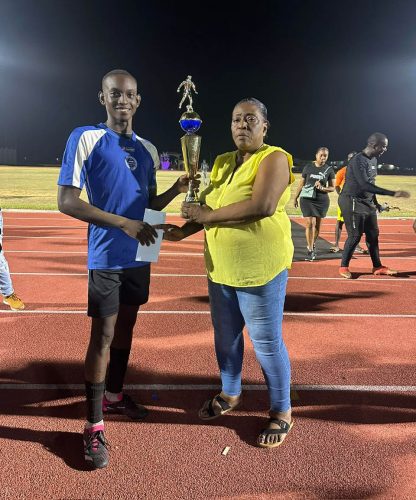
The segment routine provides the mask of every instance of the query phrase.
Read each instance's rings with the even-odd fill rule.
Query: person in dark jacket
[[[346,173],[345,183],[339,198],[339,205],[343,215],[348,235],[343,252],[341,266],[338,273],[346,279],[351,279],[352,275],[349,269],[349,264],[355,249],[364,233],[366,237],[366,241],[373,266],[373,275],[396,275],[398,272],[382,265],[380,260],[378,239],[379,231],[377,220],[377,211],[381,211],[381,205],[377,200],[376,195],[382,195],[409,198],[411,193],[401,190],[393,191],[375,186],[375,180],[377,173],[377,168],[371,160],[382,155],[388,148],[388,139],[384,134],[376,132],[367,139],[367,146],[350,160]]]

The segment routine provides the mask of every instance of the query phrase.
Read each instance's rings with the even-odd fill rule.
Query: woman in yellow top
[[[207,401],[199,411],[199,417],[204,420],[214,419],[236,408],[241,400],[241,376],[244,346],[242,328],[246,325],[269,390],[270,406],[270,419],[266,428],[260,434],[257,441],[259,446],[270,448],[281,444],[292,426],[290,395],[290,362],[282,336],[283,311],[288,273],[293,255],[290,221],[284,208],[290,197],[290,185],[295,181],[291,171],[292,157],[282,149],[263,143],[269,126],[266,107],[254,97],[240,101],[235,107],[232,114],[231,132],[238,150],[217,157],[213,167],[209,186],[200,194],[201,204],[183,203],[181,215],[188,220],[183,227],[172,227],[165,232],[165,239],[177,241],[205,228],[205,254],[212,321],[215,334],[215,347],[222,380],[222,392]]]

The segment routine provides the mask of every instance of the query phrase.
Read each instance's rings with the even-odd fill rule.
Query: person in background
[[[366,147],[351,159],[347,168],[344,186],[339,197],[339,205],[344,218],[348,236],[344,246],[339,274],[346,279],[352,279],[352,274],[349,269],[349,264],[355,249],[364,233],[366,237],[366,242],[373,265],[372,271],[374,275],[396,275],[398,272],[382,265],[380,258],[378,235],[379,231],[377,217],[377,211],[382,211],[382,205],[378,202],[376,195],[382,195],[409,198],[411,193],[401,190],[394,191],[381,188],[375,185],[375,180],[377,173],[377,167],[371,160],[380,156],[388,149],[388,139],[384,134],[377,132],[368,137]]]
[[[330,252],[336,253],[340,251],[339,244],[340,239],[343,225],[344,225],[344,220],[340,209],[338,204],[337,209],[337,219],[335,229],[335,242],[334,246],[330,248]],[[339,196],[345,181],[346,170],[350,159],[358,152],[354,151],[348,154],[347,159],[346,165],[337,171],[335,179],[335,189]],[[355,250],[355,253],[368,254],[368,250],[363,248],[358,244]]]
[[[133,420],[144,419],[148,410],[122,391],[131,348],[133,331],[139,307],[149,300],[150,263],[135,260],[138,244],[149,245],[155,242],[156,228],[142,221],[146,207],[161,211],[177,195],[187,191],[189,179],[186,175],[180,176],[169,190],[156,196],[156,171],[159,167],[159,158],[156,148],[148,141],[136,135],[132,128],[132,119],[141,101],[136,80],[128,71],[118,69],[109,72],[102,78],[102,88],[98,96],[100,104],[106,109],[107,121],[98,125],[78,127],[71,133],[66,146],[58,182],[58,206],[60,211],[75,218],[89,223],[88,236],[88,314],[91,318],[91,334],[85,361],[85,381],[87,405],[87,420],[83,434],[85,460],[94,468],[105,468],[108,463],[108,445],[104,433],[103,414],[122,414]],[[84,183],[88,194],[89,203],[79,199]]]
[[[4,254],[2,245],[3,235],[3,218],[1,208],[0,209],[0,292],[3,297],[3,303],[10,307],[11,311],[19,311],[25,309],[25,305],[23,301],[18,297],[14,290],[8,263]]]
[[[334,184],[335,174],[333,168],[326,164],[329,156],[329,150],[325,147],[319,147],[316,152],[315,161],[306,165],[302,172],[302,177],[300,181],[295,195],[294,206],[298,208],[298,200],[300,196],[300,206],[303,216],[307,219],[305,232],[307,247],[307,255],[305,260],[314,261],[317,255],[315,244],[320,232],[322,219],[326,217],[330,202],[328,193],[333,192],[335,188]]]
[[[222,391],[205,401],[198,414],[202,420],[216,419],[235,409],[241,401],[242,391],[241,377],[244,347],[243,329],[245,324],[268,387],[270,402],[269,421],[257,438],[258,447],[273,448],[281,445],[292,427],[290,392],[290,361],[282,335],[283,310],[288,273],[293,257],[293,246],[290,221],[284,208],[290,198],[290,185],[295,181],[291,169],[293,163],[291,155],[282,149],[264,143],[269,124],[266,106],[255,98],[247,98],[237,103],[232,112],[231,131],[237,150],[217,156],[212,169],[209,186],[200,195],[201,204],[183,203],[182,214],[188,221],[181,228],[173,227],[165,233],[165,239],[177,241],[205,228],[205,255],[212,322],[214,329],[215,349],[222,382]]]

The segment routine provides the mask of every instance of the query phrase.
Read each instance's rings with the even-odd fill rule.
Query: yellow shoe
[[[25,309],[25,305],[21,299],[14,293],[12,293],[12,294],[8,296],[3,298],[3,303],[9,306],[11,310],[16,311]]]

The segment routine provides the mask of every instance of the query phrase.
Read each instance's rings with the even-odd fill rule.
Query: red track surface
[[[0,390],[0,498],[208,499],[391,498],[415,499],[416,386],[414,333],[416,329],[416,239],[409,220],[380,220],[382,262],[400,271],[400,278],[372,277],[369,256],[358,256],[351,265],[357,279],[348,281],[337,278],[338,260],[293,263],[285,309],[284,334],[291,358],[295,425],[281,449],[263,450],[255,446],[256,435],[264,426],[268,403],[262,376],[247,338],[244,371],[245,394],[243,408],[207,425],[197,419],[197,409],[218,383],[202,254],[203,246],[201,233],[179,244],[164,243],[160,260],[152,268],[151,299],[139,315],[127,381],[134,395],[151,409],[148,419],[140,424],[114,417],[106,421],[107,435],[112,445],[110,466],[103,471],[87,472],[83,464],[81,432],[85,414],[83,391],[83,360],[89,333],[89,321],[85,314],[86,302],[86,225],[56,213],[5,213],[5,247],[16,290],[28,304],[25,313],[10,313],[5,306],[0,306],[1,351]],[[332,241],[335,220],[326,219],[322,235]],[[227,456],[220,455],[225,446],[232,447]]]

